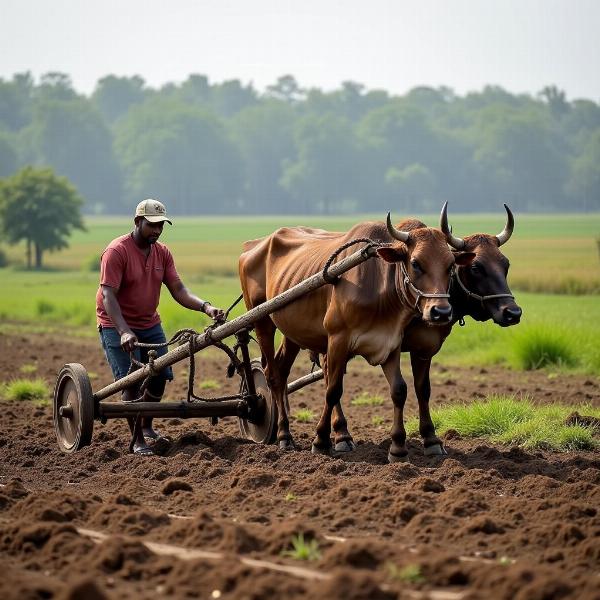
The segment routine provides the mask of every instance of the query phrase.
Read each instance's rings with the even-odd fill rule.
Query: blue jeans
[[[115,328],[109,327],[99,327],[100,341],[114,376],[115,381],[127,375],[131,364],[130,357],[128,353],[121,349],[120,336]],[[137,336],[139,342],[153,344],[166,342],[166,338],[160,322],[156,325],[147,329],[132,329],[133,333]],[[148,363],[148,348],[136,348],[134,354],[137,361]],[[169,381],[173,381],[173,372],[170,366],[162,370],[156,377]],[[167,353],[168,347],[155,348],[158,357],[162,356]]]

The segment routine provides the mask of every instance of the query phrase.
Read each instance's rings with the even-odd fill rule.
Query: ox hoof
[[[356,445],[353,440],[345,440],[338,442],[335,446],[335,452],[344,453],[350,452],[356,450]]]
[[[278,446],[279,444],[279,449],[285,451],[291,451],[295,450],[295,445],[292,439],[283,439],[279,441]]]
[[[326,447],[321,447],[317,446],[313,443],[311,447],[311,452],[316,455],[320,455],[331,456],[331,448],[330,446]]]
[[[408,463],[409,461],[408,454],[402,455],[395,455],[389,452],[388,455],[388,462],[391,463]]]
[[[447,452],[441,443],[438,443],[424,448],[424,456],[434,456],[447,455]]]

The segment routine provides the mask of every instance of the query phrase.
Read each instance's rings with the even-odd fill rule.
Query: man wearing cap
[[[224,312],[192,294],[186,287],[177,273],[171,251],[163,244],[158,242],[165,222],[173,224],[167,216],[165,206],[157,200],[148,199],[139,203],[136,209],[133,232],[119,237],[112,241],[102,254],[101,263],[100,285],[96,297],[96,311],[100,340],[115,379],[126,376],[131,366],[130,353],[134,352],[137,360],[147,362],[147,349],[135,347],[136,342],[153,344],[164,343],[166,339],[157,310],[162,282],[166,285],[173,298],[184,307],[205,313],[214,320],[223,319]],[[152,418],[142,418],[142,425],[134,442],[134,453],[152,456],[153,451],[150,445],[160,439],[160,435],[152,428]],[[144,392],[143,401],[160,401],[167,381],[172,381],[173,375],[171,367],[167,367],[160,374],[151,378]],[[122,395],[123,401],[132,401],[138,397],[138,385],[125,390]],[[167,347],[157,348],[158,356],[166,354]]]

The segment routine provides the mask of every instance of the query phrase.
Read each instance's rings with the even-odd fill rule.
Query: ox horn
[[[391,216],[388,211],[387,218],[387,227],[388,231],[392,237],[402,242],[408,242],[409,232],[405,232],[398,229],[393,226],[391,220]]]
[[[512,213],[508,206],[504,204],[507,214],[507,222],[502,232],[496,236],[497,239],[500,246],[507,242],[510,238],[513,232],[514,226],[514,218]]]
[[[444,234],[446,238],[447,243],[455,249],[460,250],[464,249],[465,243],[463,239],[453,235],[451,229],[448,225],[447,208],[448,202],[445,202],[442,209],[440,217],[440,228]]]

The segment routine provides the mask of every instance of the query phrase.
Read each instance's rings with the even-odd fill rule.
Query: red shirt
[[[147,329],[161,322],[157,309],[160,297],[161,283],[172,285],[180,279],[175,267],[171,252],[164,244],[157,242],[151,245],[148,256],[137,246],[131,234],[127,234],[112,241],[103,253],[101,259],[100,285],[96,298],[97,323],[105,327],[115,327],[104,308],[101,285],[106,285],[115,289],[117,299],[125,321],[133,329]]]

